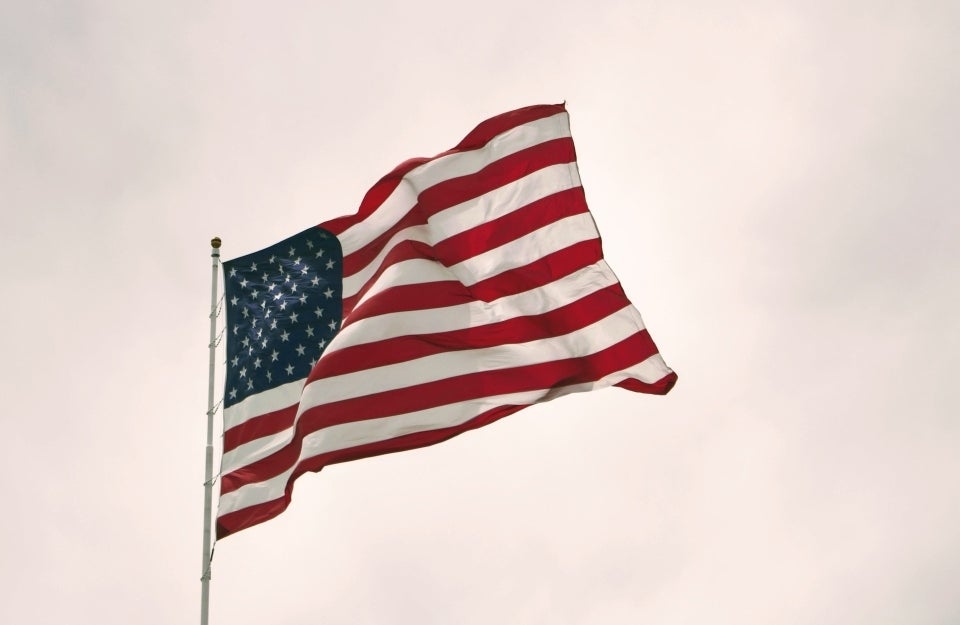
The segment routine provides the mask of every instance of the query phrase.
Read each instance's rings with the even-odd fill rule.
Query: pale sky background
[[[3,452],[0,456],[0,623],[198,623],[211,236],[223,237],[225,259],[251,252],[326,219],[354,212],[369,186],[402,160],[445,151],[484,118],[521,106],[567,101],[588,201],[604,238],[605,253],[681,381],[667,398],[613,389],[559,399],[435,447],[332,467],[298,481],[293,503],[282,516],[218,543],[213,568],[211,625],[543,624],[946,625],[960,623],[960,235],[960,3],[945,2],[403,2],[0,2],[0,262],[7,299],[0,311]]]

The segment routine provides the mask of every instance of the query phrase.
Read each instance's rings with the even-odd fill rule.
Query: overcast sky
[[[603,237],[606,255],[681,381],[666,398],[613,389],[561,398],[431,448],[338,465],[299,480],[292,505],[281,517],[218,542],[213,569],[211,624],[465,624],[949,625],[960,622],[960,384],[960,175],[960,3],[928,2],[458,2],[56,2],[0,0],[0,263],[7,300],[0,309],[4,448],[0,458],[0,623],[196,623],[199,609],[211,236],[222,236],[225,259],[254,251],[321,221],[354,212],[368,187],[403,159],[446,151],[484,118],[530,104],[567,101],[586,195]]]

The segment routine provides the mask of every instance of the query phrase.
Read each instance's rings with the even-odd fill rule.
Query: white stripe
[[[507,344],[476,349],[447,351],[403,362],[315,380],[305,385],[298,410],[298,417],[308,410],[326,404],[479,372],[488,372],[589,355],[603,350],[638,332],[636,318],[628,311],[630,304],[598,321],[567,334],[520,343]]]
[[[299,461],[325,453],[387,440],[408,434],[457,426],[495,407],[513,405],[528,405],[556,398],[570,393],[589,391],[609,386],[625,379],[636,377],[652,383],[661,379],[670,372],[658,354],[638,364],[594,382],[487,397],[404,414],[332,426],[312,433],[304,437]],[[221,515],[282,497],[287,482],[295,467],[291,468],[280,475],[265,481],[246,485],[221,497],[219,511]]]
[[[430,232],[433,244],[482,224],[488,223],[536,201],[559,192],[581,186],[575,163],[566,163],[546,167],[481,195],[441,211],[429,218]]]
[[[384,202],[363,220],[338,235],[345,256],[360,250],[395,225],[415,205],[418,193],[445,180],[475,173],[490,163],[509,155],[550,140],[570,136],[569,121],[566,111],[555,115],[513,128],[495,137],[481,149],[451,154],[437,158],[419,166],[404,176],[404,180]]]
[[[450,269],[465,286],[471,286],[481,281],[509,270],[525,266],[548,255],[580,242],[600,238],[592,217],[589,213],[582,213],[558,220],[524,236],[496,248],[491,249],[450,267]]]
[[[583,268],[553,282],[528,291],[503,297],[491,302],[475,301],[448,307],[389,313],[359,320],[348,325],[335,336],[325,352],[327,354],[342,348],[379,341],[398,336],[443,332],[489,324],[521,316],[532,316],[542,314],[578,300],[587,295],[616,283],[617,279],[605,261],[601,261]]]
[[[446,267],[435,260],[421,259],[409,259],[390,265],[374,282],[369,284],[367,289],[354,305],[354,310],[368,300],[392,287],[406,285],[455,280],[458,278]]]
[[[221,461],[221,474],[226,474],[270,455],[288,444],[292,439],[294,429],[291,427],[276,433],[268,435],[240,445],[229,451],[223,453]]]
[[[426,226],[413,226],[400,231],[391,237],[377,256],[363,268],[352,275],[343,277],[342,296],[348,298],[356,295],[371,277],[381,266],[386,256],[397,245],[403,241],[429,243],[428,230]]]
[[[306,377],[248,397],[243,400],[224,409],[223,414],[224,432],[249,420],[260,415],[286,408],[298,404]]]

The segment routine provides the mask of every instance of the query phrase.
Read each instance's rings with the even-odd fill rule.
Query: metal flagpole
[[[205,459],[204,510],[201,606],[201,625],[207,625],[209,613],[209,585],[211,577],[211,532],[213,469],[213,425],[215,409],[214,404],[214,383],[216,348],[217,295],[217,283],[218,279],[220,238],[215,236],[211,241],[212,273],[211,307],[210,316],[209,372],[207,423]]]

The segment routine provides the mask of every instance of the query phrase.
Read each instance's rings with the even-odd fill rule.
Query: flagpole
[[[211,577],[211,529],[213,473],[213,423],[215,410],[214,403],[214,382],[216,351],[217,285],[218,278],[220,238],[215,236],[211,241],[212,273],[211,307],[210,314],[209,370],[207,423],[205,457],[204,508],[201,605],[201,625],[207,625],[209,613],[209,585]]]

